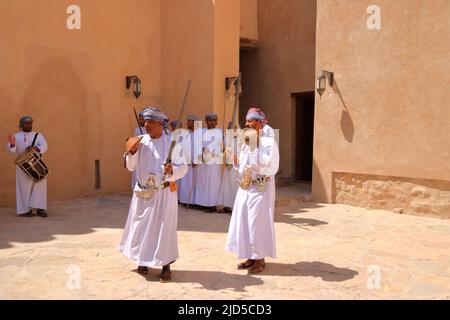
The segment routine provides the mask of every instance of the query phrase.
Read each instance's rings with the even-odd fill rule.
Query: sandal
[[[260,259],[262,260],[256,260],[254,264],[248,271],[248,273],[253,274],[257,274],[261,272],[265,269],[265,263],[264,259]]]
[[[255,264],[255,260],[249,259],[248,260],[242,263],[238,264],[237,268],[239,269],[237,270],[242,270],[247,269],[251,267]]]
[[[171,272],[170,267],[168,268],[163,267],[163,268],[161,272],[160,278],[160,282],[163,283],[170,282],[171,280]]]
[[[145,266],[138,266],[137,272],[142,275],[147,275],[148,273],[148,268]]]

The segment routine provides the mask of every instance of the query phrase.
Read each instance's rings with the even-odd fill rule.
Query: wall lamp
[[[329,71],[321,70],[320,74],[316,81],[316,88],[317,92],[321,97],[325,91],[326,85],[326,80],[328,80],[329,86],[332,87],[334,83],[334,73]]]
[[[137,100],[141,94],[141,80],[135,75],[131,76],[126,76],[126,89],[130,89],[131,85],[132,83],[133,85],[133,93]]]

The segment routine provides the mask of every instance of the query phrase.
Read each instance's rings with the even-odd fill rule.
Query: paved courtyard
[[[117,251],[128,210],[130,194],[121,194],[61,202],[52,202],[49,206],[50,218],[17,218],[13,207],[0,207],[0,298],[5,299],[450,299],[450,220],[402,215],[384,211],[370,210],[341,205],[326,205],[307,201],[309,197],[293,187],[278,188],[276,224],[278,259],[268,261],[266,270],[261,275],[251,276],[235,268],[237,261],[234,255],[224,250],[229,219],[227,214],[210,214],[179,207],[179,234],[180,258],[173,266],[173,283],[159,284],[159,270],[152,270],[146,278],[133,271],[136,267]]]

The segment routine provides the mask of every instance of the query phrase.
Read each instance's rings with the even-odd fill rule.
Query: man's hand
[[[140,147],[140,143],[135,143],[137,144],[133,145],[129,151],[129,154],[133,155],[138,151]]]
[[[16,140],[14,135],[8,135],[8,141],[11,147],[15,146],[16,142]]]
[[[173,175],[173,168],[172,164],[166,164],[164,168],[164,174],[169,175],[169,176]]]
[[[40,151],[41,151],[39,147],[36,146],[32,148],[37,152],[40,153]]]

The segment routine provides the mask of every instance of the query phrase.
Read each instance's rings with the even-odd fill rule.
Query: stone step
[[[312,201],[311,193],[309,185],[301,184],[292,184],[290,185],[281,187],[277,187],[276,192],[276,207],[282,207],[294,205],[301,203],[308,202]]]

